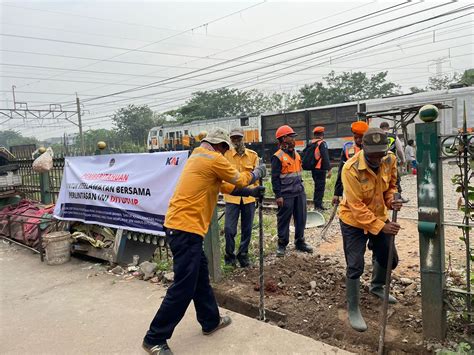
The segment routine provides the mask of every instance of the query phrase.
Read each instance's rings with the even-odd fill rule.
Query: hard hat
[[[206,137],[201,140],[202,141],[207,142],[211,144],[216,144],[223,143],[227,144],[230,149],[232,145],[228,131],[224,129],[219,127],[215,127],[208,133]]]
[[[362,135],[369,129],[369,126],[366,122],[362,121],[356,121],[351,124],[351,129],[353,133],[357,134]]]
[[[277,129],[275,136],[276,136],[276,139],[278,139],[284,136],[295,136],[297,135],[291,127],[287,125],[283,125]]]
[[[322,126],[317,126],[313,129],[313,133],[323,133],[325,130],[326,129]]]

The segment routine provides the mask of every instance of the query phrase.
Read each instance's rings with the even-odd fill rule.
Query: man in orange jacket
[[[344,188],[344,193],[342,201],[339,205],[339,215],[343,240],[343,245],[347,267],[346,272],[346,294],[348,305],[348,313],[351,326],[358,331],[365,331],[367,326],[361,314],[359,307],[360,277],[364,270],[364,256],[367,244],[373,253],[373,275],[370,287],[370,292],[379,298],[383,298],[387,264],[391,263],[394,269],[398,263],[398,256],[394,245],[394,255],[392,260],[388,260],[389,244],[390,239],[387,235],[396,235],[400,229],[400,225],[389,220],[388,209],[401,210],[402,200],[394,200],[394,194],[397,190],[396,184],[397,178],[397,160],[395,155],[388,151],[388,139],[384,131],[379,128],[370,128],[364,135],[362,141],[362,150],[357,153],[345,163],[341,175]],[[390,296],[389,303],[396,303],[395,297]]]
[[[272,175],[272,187],[275,194],[278,210],[277,215],[278,243],[277,256],[282,257],[285,255],[286,248],[289,242],[289,226],[292,215],[293,216],[295,229],[295,248],[300,251],[309,253],[313,253],[313,248],[306,243],[304,237],[304,231],[306,223],[307,213],[307,201],[302,179],[302,162],[299,153],[295,151],[295,138],[296,134],[290,126],[285,125],[278,128],[276,132],[276,137],[280,149],[271,157]]]
[[[324,140],[324,134],[325,128],[321,126],[318,126],[313,129],[314,138],[311,143],[315,148],[310,150],[314,156],[315,164],[312,170],[312,177],[315,185],[314,190],[314,208],[318,210],[327,210],[323,205],[323,200],[326,182],[326,179],[331,177],[331,170],[329,153],[327,144]]]
[[[368,124],[363,121],[356,121],[351,124],[351,130],[353,134],[353,140],[346,142],[343,146],[342,150],[339,164],[338,169],[338,173],[335,185],[334,196],[333,195],[332,205],[338,205],[343,194],[343,186],[341,176],[342,169],[346,161],[347,161],[362,149],[362,138],[364,134],[369,128]]]
[[[173,255],[174,282],[168,290],[157,313],[151,323],[142,345],[149,354],[171,355],[172,353],[167,344],[167,339],[171,338],[174,329],[184,315],[189,304],[193,300],[198,321],[201,325],[203,334],[208,335],[230,324],[232,320],[227,316],[221,317],[209,280],[207,259],[203,251],[203,239],[208,230],[216,204],[219,191],[240,196],[250,196],[259,197],[265,189],[259,186],[253,189],[245,188],[266,175],[265,165],[259,165],[252,171],[238,172],[223,155],[231,146],[229,134],[221,128],[214,128],[202,141],[199,147],[195,149],[187,161],[170,202],[164,223],[169,246]]]

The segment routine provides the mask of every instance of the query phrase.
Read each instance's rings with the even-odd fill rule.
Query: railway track
[[[264,197],[263,202],[263,209],[266,211],[277,211],[277,206],[274,197]],[[451,226],[457,226],[455,227],[463,226],[463,224],[458,222],[452,221],[444,221],[444,225]],[[418,206],[412,204],[408,204],[403,206],[404,210],[408,209],[417,210]],[[418,218],[416,217],[398,216],[399,219],[418,221]],[[218,206],[222,207],[226,205],[221,195],[218,201]],[[313,201],[307,200],[307,208],[310,209],[314,207]],[[453,208],[445,208],[446,211],[458,211],[457,209]],[[330,205],[331,201],[327,200],[323,201],[328,205]],[[220,220],[223,216],[223,212],[219,217]]]

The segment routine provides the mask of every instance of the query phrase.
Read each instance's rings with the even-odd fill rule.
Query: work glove
[[[263,197],[265,192],[265,187],[263,186],[258,186],[254,188],[236,188],[232,191],[231,195],[235,196],[250,197],[248,196],[257,197],[255,198]]]
[[[266,167],[262,160],[261,159],[259,164],[252,172],[253,177],[251,182],[250,185],[263,178],[266,176]]]

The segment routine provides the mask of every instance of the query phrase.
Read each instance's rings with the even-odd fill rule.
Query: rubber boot
[[[348,310],[349,320],[351,327],[357,331],[362,332],[367,330],[367,326],[361,314],[359,306],[360,290],[360,278],[352,279],[346,278],[346,294],[348,305]]]
[[[387,270],[380,265],[376,260],[373,260],[373,265],[372,278],[369,290],[371,293],[383,300],[384,296],[385,283],[386,279],[386,274]],[[397,300],[391,295],[389,295],[388,301],[391,305],[397,303]]]

